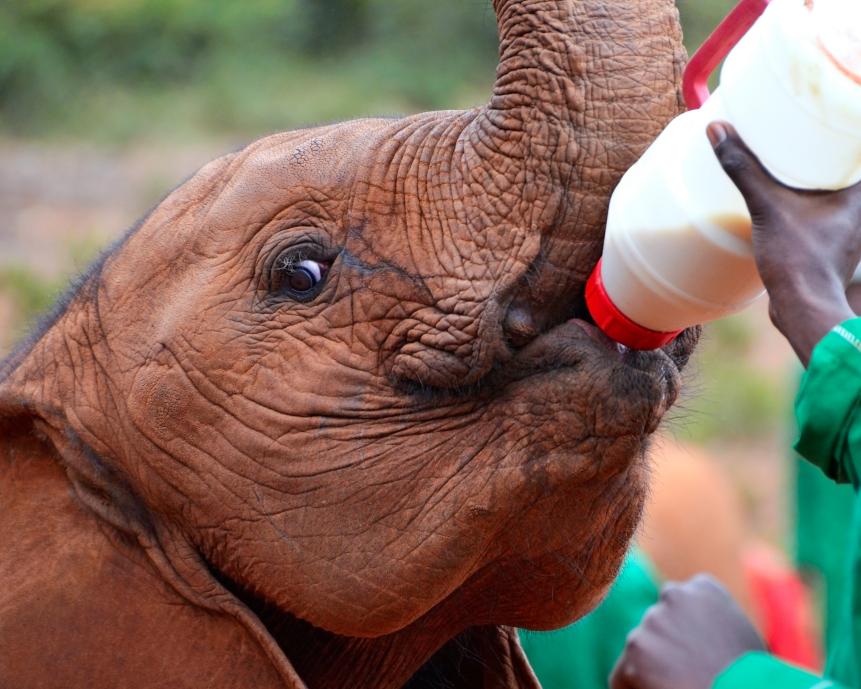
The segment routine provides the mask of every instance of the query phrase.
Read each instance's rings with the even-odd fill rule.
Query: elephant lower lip
[[[591,339],[607,349],[607,350],[621,358],[629,351],[629,348],[622,344],[614,341],[610,338],[594,324],[579,318],[574,318],[571,322],[576,323]]]

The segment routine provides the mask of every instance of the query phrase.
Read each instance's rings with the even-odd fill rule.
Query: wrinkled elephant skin
[[[664,351],[642,354],[621,351],[581,319],[584,281],[600,255],[607,204],[612,187],[680,108],[678,82],[684,57],[673,0],[495,0],[502,44],[497,83],[488,106],[476,110],[358,121],[272,136],[210,164],[169,196],[84,278],[54,319],[7,361],[0,372],[0,532],[7,536],[0,545],[0,685],[12,687],[260,687],[536,687],[511,627],[547,629],[567,624],[593,608],[611,582],[640,516],[646,482],[645,445],[678,392],[678,376],[698,337],[691,331]]]

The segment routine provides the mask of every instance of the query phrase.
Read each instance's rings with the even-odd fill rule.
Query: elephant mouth
[[[398,388],[417,408],[437,410],[466,404],[469,409],[497,409],[501,406],[516,407],[533,400],[550,415],[552,403],[557,410],[581,408],[584,403],[616,407],[614,430],[605,434],[648,436],[655,432],[666,414],[678,399],[682,385],[682,374],[699,340],[700,328],[690,328],[663,349],[652,351],[634,351],[614,342],[600,331],[581,309],[569,314],[569,319],[537,337],[526,346],[499,361],[479,382],[454,389],[423,385],[403,384]]]
[[[573,390],[582,388],[584,378],[604,381],[596,394],[608,398],[614,398],[631,407],[650,406],[650,420],[645,429],[646,434],[654,432],[665,414],[677,400],[681,387],[681,374],[699,339],[699,329],[687,331],[664,349],[647,352],[631,350],[611,340],[586,318],[574,317],[539,337],[493,374],[492,382],[495,387],[527,397],[534,391],[571,384]]]

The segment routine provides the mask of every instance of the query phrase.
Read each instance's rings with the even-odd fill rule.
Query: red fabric
[[[757,547],[745,554],[745,565],[746,573],[755,606],[758,612],[762,630],[769,648],[773,654],[786,661],[814,672],[821,672],[823,665],[823,654],[817,631],[816,617],[810,594],[799,576],[780,555],[765,547]]]

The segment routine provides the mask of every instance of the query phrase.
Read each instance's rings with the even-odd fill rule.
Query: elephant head
[[[367,119],[271,136],[209,164],[171,194],[89,272],[44,329],[7,362],[0,377],[4,413],[27,413],[56,449],[79,499],[105,523],[132,538],[189,604],[236,618],[247,627],[290,687],[400,687],[428,676],[447,677],[454,686],[531,686],[532,678],[508,627],[558,628],[590,611],[610,585],[638,521],[646,485],[648,439],[677,395],[680,371],[696,342],[693,330],[663,351],[635,354],[608,341],[584,319],[583,284],[600,256],[608,199],[615,184],[681,107],[677,88],[684,54],[673,0],[494,0],[501,45],[497,80],[488,105],[470,111],[431,113],[397,119]]]

